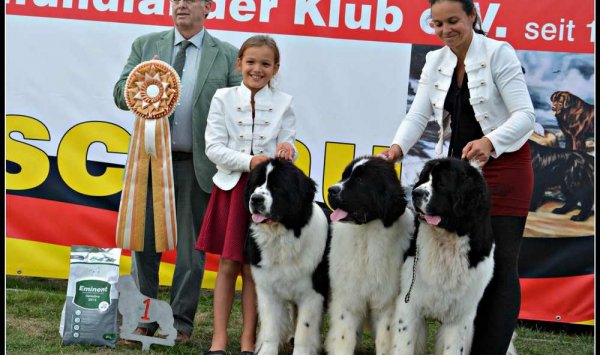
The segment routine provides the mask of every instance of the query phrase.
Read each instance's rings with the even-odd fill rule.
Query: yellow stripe
[[[70,247],[26,240],[12,238],[7,236],[5,240],[6,242],[6,275],[68,279],[70,263]],[[175,264],[161,262],[159,273],[159,283],[163,286],[171,286]],[[214,288],[217,272],[205,270],[202,286],[204,288]],[[120,262],[120,274],[126,274],[130,273],[131,265],[131,257],[127,256],[121,255]],[[236,289],[241,291],[241,279],[239,276],[236,282]]]

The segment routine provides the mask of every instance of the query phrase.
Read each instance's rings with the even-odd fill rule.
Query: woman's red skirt
[[[198,240],[195,249],[218,255],[224,258],[236,261],[242,263],[246,263],[244,255],[244,245],[248,230],[250,218],[250,215],[245,206],[244,196],[244,192],[248,176],[248,173],[243,173],[235,187],[229,191],[222,190],[215,185],[213,188],[201,228]]]
[[[492,216],[527,216],[529,209],[533,187],[533,171],[531,163],[531,156],[529,144],[525,143],[520,149],[514,152],[502,154],[499,158],[495,159],[491,158],[483,167],[483,173],[488,185],[492,198]]]

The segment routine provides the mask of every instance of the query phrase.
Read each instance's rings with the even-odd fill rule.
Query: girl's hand
[[[385,150],[377,155],[389,161],[394,162],[398,161],[403,155],[401,148],[396,144],[392,144],[389,149]]]
[[[294,149],[292,145],[288,142],[283,142],[279,144],[278,143],[274,157],[283,159],[288,160],[292,160],[294,153]]]
[[[492,142],[485,136],[480,139],[468,142],[463,149],[461,159],[465,159],[469,160],[476,159],[480,162],[482,167],[489,159],[491,153],[494,149]]]
[[[269,159],[267,156],[263,155],[254,155],[251,160],[250,166],[250,170],[252,170],[258,165],[263,162],[267,161]]]

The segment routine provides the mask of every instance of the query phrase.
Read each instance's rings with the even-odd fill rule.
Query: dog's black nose
[[[332,197],[336,196],[340,193],[341,189],[341,187],[337,185],[332,185],[328,190],[329,196]]]
[[[259,206],[263,204],[265,200],[264,196],[260,195],[252,195],[250,201],[253,206]]]
[[[424,198],[426,198],[429,194],[429,192],[427,190],[423,189],[414,189],[412,192],[412,200],[415,201],[419,201]]]

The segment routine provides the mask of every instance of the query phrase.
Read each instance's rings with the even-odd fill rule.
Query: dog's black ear
[[[316,182],[309,177],[304,174],[300,169],[296,169],[296,175],[297,183],[300,189],[301,196],[305,196],[307,200],[313,201],[316,193],[316,186],[317,186]]]
[[[407,201],[405,196],[404,191],[398,180],[397,182],[397,186],[392,186],[387,189],[389,193],[387,193],[384,200],[383,209],[384,209],[383,216],[383,221],[384,227],[388,227],[392,225],[405,211],[407,205]]]
[[[383,226],[388,227],[392,225],[399,218],[403,215],[406,208],[406,199],[403,193],[394,192],[386,197],[385,209],[383,213]]]
[[[255,187],[259,185],[259,181],[258,180],[262,178],[264,169],[265,169],[266,163],[261,163],[249,172],[248,179],[245,188],[244,193],[244,197],[246,209],[248,209],[251,194],[252,194]]]
[[[477,216],[489,213],[490,207],[490,198],[486,183],[481,174],[481,173],[471,166],[467,166],[465,170],[461,172],[459,178],[461,182],[455,192],[453,209],[456,216],[462,217],[467,216]],[[470,164],[465,161],[465,165]]]
[[[434,168],[436,166],[440,163],[438,159],[433,159],[435,160],[431,160],[427,161],[418,176],[417,183],[416,181],[415,186],[422,184],[424,182],[429,180],[429,176]]]

